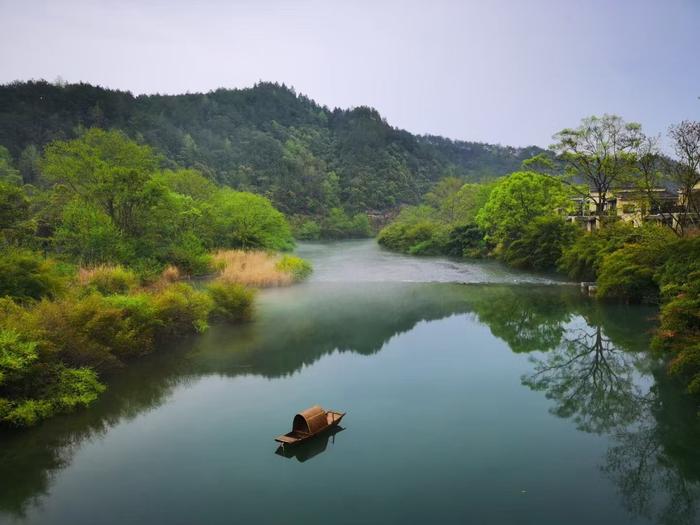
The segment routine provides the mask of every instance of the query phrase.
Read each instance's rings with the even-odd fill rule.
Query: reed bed
[[[218,279],[228,283],[237,283],[242,285],[262,288],[266,287],[283,286],[291,285],[295,280],[293,274],[279,268],[280,256],[263,251],[225,250],[214,253],[213,260],[214,265],[218,270]]]

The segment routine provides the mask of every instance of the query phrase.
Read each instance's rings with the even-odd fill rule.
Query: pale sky
[[[31,79],[82,81],[139,93],[178,93],[250,86],[260,80],[283,82],[328,107],[374,106],[393,125],[417,133],[438,134],[452,138],[515,145],[550,145],[553,132],[576,125],[583,116],[608,112],[642,123],[648,133],[665,132],[669,124],[685,119],[700,119],[700,0],[428,0],[422,1],[144,0],[94,1],[85,0],[0,0],[0,83]]]

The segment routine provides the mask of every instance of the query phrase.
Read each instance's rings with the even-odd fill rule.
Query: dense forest
[[[33,183],[37,176],[37,161],[44,146],[52,141],[76,138],[86,128],[119,129],[138,142],[148,144],[167,159],[171,168],[195,168],[217,183],[267,196],[275,206],[288,215],[327,216],[333,208],[352,215],[368,211],[381,212],[405,204],[415,204],[436,181],[446,176],[454,176],[473,181],[491,179],[516,170],[523,160],[543,151],[535,147],[520,149],[479,143],[455,141],[436,136],[419,136],[391,127],[376,110],[366,107],[332,109],[322,106],[282,84],[262,83],[247,89],[220,89],[204,94],[134,96],[128,92],[111,90],[87,84],[54,84],[43,81],[31,81],[0,86],[0,145],[7,148],[20,170],[25,183]]]

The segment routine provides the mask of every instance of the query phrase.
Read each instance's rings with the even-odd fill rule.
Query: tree
[[[37,147],[33,144],[29,144],[22,152],[18,162],[18,166],[22,179],[25,184],[34,184],[38,182],[40,177],[40,170],[41,156]]]
[[[150,184],[153,175],[159,164],[159,160],[150,147],[140,145],[128,139],[123,133],[116,131],[109,131],[93,128],[84,133],[79,139],[68,141],[56,141],[46,146],[43,171],[52,182],[66,186],[77,196],[88,202],[96,204],[107,214],[117,227],[128,234],[135,235],[139,233],[140,215],[157,200],[161,185]]]
[[[531,222],[537,217],[550,216],[555,216],[560,210],[568,208],[571,204],[570,197],[570,190],[559,180],[533,172],[516,172],[496,182],[487,201],[477,215],[477,222],[479,226],[488,232],[490,238],[499,244],[516,236]]]
[[[681,202],[684,208],[686,219],[695,224],[699,223],[700,204],[694,195],[694,191],[698,191],[697,187],[700,183],[700,121],[684,121],[669,128],[669,136],[672,140],[677,162],[671,166],[670,174],[673,181],[678,185],[681,196]]]
[[[286,250],[293,248],[293,240],[290,228],[283,214],[274,208],[269,200],[261,196],[245,192],[238,192],[228,189],[220,189],[213,198],[210,212],[214,234],[215,247],[264,248],[278,250]]]
[[[21,179],[18,171],[13,165],[13,160],[7,148],[0,146],[0,181],[3,181],[16,184],[21,183]]]
[[[552,137],[558,142],[549,147],[566,163],[565,173],[570,183],[580,179],[588,184],[589,190],[586,195],[595,203],[597,216],[602,216],[605,212],[608,192],[616,186],[624,183],[631,173],[644,137],[639,123],[627,123],[619,116],[606,114],[601,117],[593,116],[584,118],[578,128],[565,128]]]

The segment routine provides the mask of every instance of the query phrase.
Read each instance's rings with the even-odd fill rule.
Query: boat
[[[294,458],[299,462],[305,462],[327,451],[329,443],[335,444],[335,435],[345,430],[343,426],[337,425],[320,434],[295,446],[287,446],[280,444],[275,451],[275,454],[289,459]]]
[[[328,411],[317,405],[316,405],[295,415],[293,420],[292,431],[274,438],[275,440],[285,446],[295,445],[307,441],[316,436],[338,426],[345,414],[344,412]]]

